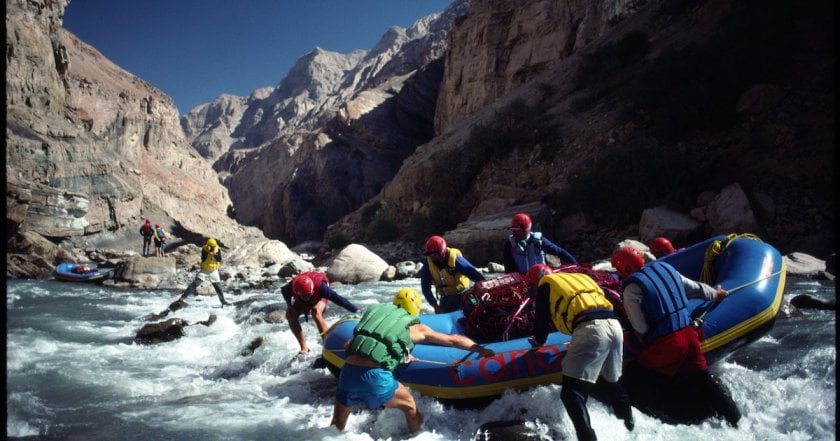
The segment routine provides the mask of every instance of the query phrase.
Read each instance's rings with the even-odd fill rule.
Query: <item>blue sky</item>
[[[278,85],[298,58],[317,47],[330,51],[348,53],[356,49],[370,49],[391,26],[407,27],[423,16],[444,10],[452,0],[128,0],[71,0],[65,11],[63,26],[119,66],[155,86],[171,97],[182,115],[197,105],[209,102],[224,93],[247,96],[256,88]]]

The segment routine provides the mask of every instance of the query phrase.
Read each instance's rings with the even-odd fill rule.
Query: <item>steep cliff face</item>
[[[476,261],[498,260],[507,218],[488,223],[494,212],[508,214],[511,207],[526,207],[535,217],[537,228],[584,260],[604,257],[620,239],[637,234],[640,214],[646,208],[666,204],[688,214],[709,193],[738,182],[756,208],[762,236],[785,252],[800,250],[827,257],[834,243],[833,96],[833,18],[831,1],[818,2],[802,8],[789,1],[768,4],[758,1],[713,0],[688,2],[588,2],[566,10],[567,3],[550,1],[514,2],[473,1],[468,14],[453,30],[435,120],[441,134],[415,151],[373,201],[329,227],[326,240],[353,239],[369,234],[370,217],[365,214],[386,206],[391,213],[378,220],[400,226],[400,237],[421,241],[424,235],[446,233],[448,237],[469,238],[469,242],[455,244]]]
[[[73,237],[77,245],[94,244],[101,235],[134,234],[141,217],[152,217],[183,234],[211,235],[231,240],[238,235],[259,235],[256,231],[245,232],[225,216],[225,210],[230,203],[227,193],[209,164],[190,148],[179,125],[177,110],[168,96],[110,62],[94,49],[60,27],[66,1],[7,1],[7,110],[6,143],[7,207],[14,207],[10,236],[20,230],[34,232],[56,241]]]
[[[521,85],[528,82],[601,36],[611,28],[611,24],[632,13],[639,1],[629,0],[522,1],[512,0],[472,0],[468,16],[453,29],[446,59],[446,68],[435,114],[435,129],[438,134],[446,132],[471,114]]]
[[[264,99],[270,95],[272,88],[267,88],[256,89],[249,97],[243,97],[225,94],[218,97],[212,102],[198,106],[181,118],[181,125],[190,144],[203,157],[211,162],[215,162],[218,158],[232,147],[242,143],[242,139],[233,137],[233,132],[240,123],[244,114],[254,103]]]

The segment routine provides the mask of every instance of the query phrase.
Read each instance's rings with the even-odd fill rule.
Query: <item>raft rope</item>
[[[524,280],[511,278],[511,280],[482,292],[477,292],[477,285],[473,285],[465,294],[463,305],[466,322],[466,335],[489,342],[507,340],[526,336],[532,334],[535,320],[535,302],[526,295],[530,287]],[[570,264],[554,268],[553,272],[582,273],[592,278],[619,312],[623,315],[623,307],[620,294],[621,282],[609,272],[591,269],[591,265]],[[549,330],[554,330],[552,322]]]
[[[712,242],[707,248],[704,257],[704,262],[700,277],[700,281],[707,284],[712,284],[715,279],[714,268],[713,263],[716,257],[724,251],[733,240],[740,238],[746,238],[761,241],[761,240],[758,236],[747,233],[740,234],[734,233],[727,236],[722,240]]]

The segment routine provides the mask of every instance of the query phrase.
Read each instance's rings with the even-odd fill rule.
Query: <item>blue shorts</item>
[[[363,403],[371,410],[381,408],[394,396],[399,384],[391,372],[380,367],[367,367],[345,364],[342,368],[340,373],[336,396],[337,401],[343,405],[350,407],[358,403]]]

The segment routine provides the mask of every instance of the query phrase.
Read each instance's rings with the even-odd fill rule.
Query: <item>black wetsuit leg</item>
[[[194,295],[197,288],[201,285],[203,281],[200,277],[196,277],[181,296],[180,299],[184,299],[187,297]]]
[[[588,397],[594,385],[585,381],[568,377],[564,377],[562,382],[561,399],[570,418],[574,426],[579,441],[592,441],[597,440],[594,430],[591,428],[590,419],[586,405]]]
[[[630,403],[629,396],[623,385],[622,378],[618,382],[612,383],[606,382],[609,399],[615,414],[619,419],[623,420],[625,425],[628,430],[632,431],[634,427],[634,420]]]
[[[222,289],[220,283],[216,282],[213,282],[212,284],[222,305],[229,305],[229,303],[225,300]]]

